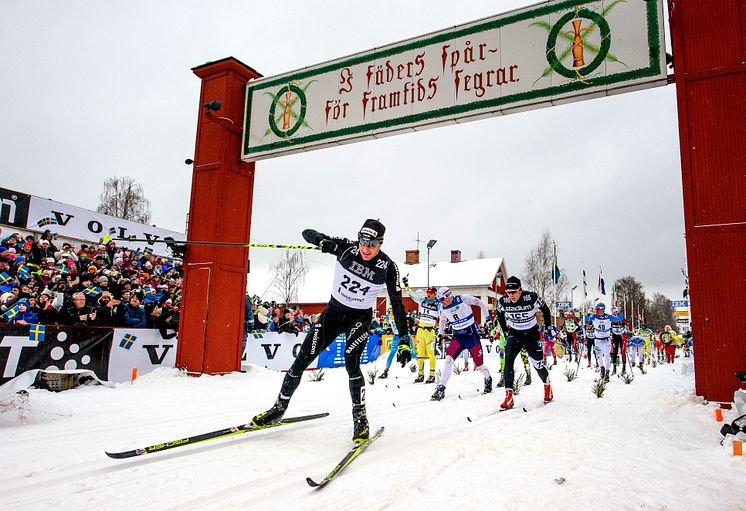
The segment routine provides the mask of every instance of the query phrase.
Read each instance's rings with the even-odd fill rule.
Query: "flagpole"
[[[553,264],[551,272],[552,272],[553,291],[554,297],[553,310],[553,326],[557,327],[556,326],[557,306],[556,307],[557,299],[556,286],[558,278],[556,274],[557,265],[556,248],[556,244],[553,240]]]

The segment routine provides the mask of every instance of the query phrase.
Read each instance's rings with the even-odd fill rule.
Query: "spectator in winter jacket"
[[[72,304],[63,308],[59,316],[59,323],[64,325],[75,326],[88,326],[95,325],[97,315],[95,310],[86,304],[86,296],[81,292],[77,292],[72,295]]]
[[[124,313],[124,320],[125,326],[133,328],[147,328],[147,318],[145,310],[141,303],[139,296],[135,294],[130,297],[130,302],[125,306]]]
[[[98,300],[97,315],[97,326],[118,326],[117,323],[119,315],[118,309],[122,308],[121,301],[113,299],[112,295],[109,291],[104,291]]]
[[[294,319],[292,311],[288,309],[284,313],[281,318],[278,319],[278,323],[279,323],[277,331],[280,333],[288,333],[298,335],[299,331],[298,323]]]
[[[39,323],[45,325],[57,324],[58,311],[52,306],[50,296],[51,292],[45,291],[41,293],[36,301],[36,310],[34,311],[39,319]]]
[[[155,321],[155,326],[159,331],[163,339],[170,339],[176,336],[178,331],[179,315],[179,308],[174,306],[171,299],[167,299],[163,305],[159,314]]]
[[[14,324],[19,325],[23,325],[36,324],[39,322],[37,316],[32,312],[28,308],[28,301],[25,299],[20,299],[16,304],[18,308],[18,313],[9,321]]]

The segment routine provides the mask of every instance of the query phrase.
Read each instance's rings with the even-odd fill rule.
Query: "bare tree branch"
[[[303,253],[298,251],[285,250],[280,261],[271,265],[271,269],[275,276],[272,287],[279,294],[281,301],[287,305],[298,303],[298,293],[305,280],[305,277],[308,271],[308,265],[305,261]]]
[[[142,186],[134,181],[131,177],[119,177],[115,176],[104,181],[104,190],[100,197],[100,202],[97,208],[98,212],[124,219],[140,223],[149,224],[151,216],[150,202],[145,196]]]
[[[556,287],[556,297],[552,279],[553,259],[553,246],[550,231],[545,231],[537,245],[531,250],[526,258],[522,279],[522,289],[536,291],[552,309],[555,302],[567,297],[569,285],[565,270],[561,268],[559,281]]]

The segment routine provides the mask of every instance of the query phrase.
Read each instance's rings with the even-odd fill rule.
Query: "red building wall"
[[[679,120],[680,142],[692,328],[695,344],[696,392],[708,400],[726,402],[732,401],[734,390],[740,386],[733,373],[746,370],[746,337],[742,331],[743,301],[746,297],[746,0],[688,0],[669,2]]]

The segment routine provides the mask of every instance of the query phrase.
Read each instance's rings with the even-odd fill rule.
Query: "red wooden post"
[[[245,86],[248,81],[261,75],[233,57],[195,67],[192,71],[202,80],[187,235],[187,240],[249,243],[255,163],[240,162],[242,125],[244,116]],[[240,370],[245,295],[249,248],[190,245],[185,256],[182,306],[176,366],[194,374],[216,374]],[[208,111],[203,105],[218,99],[222,103],[219,111]]]
[[[746,370],[746,337],[742,323],[744,298],[746,294],[746,108],[746,0],[687,0],[670,2],[672,39],[678,108],[686,238],[689,273],[691,314],[694,348],[696,393],[709,400],[729,402],[740,384],[733,373]]]

